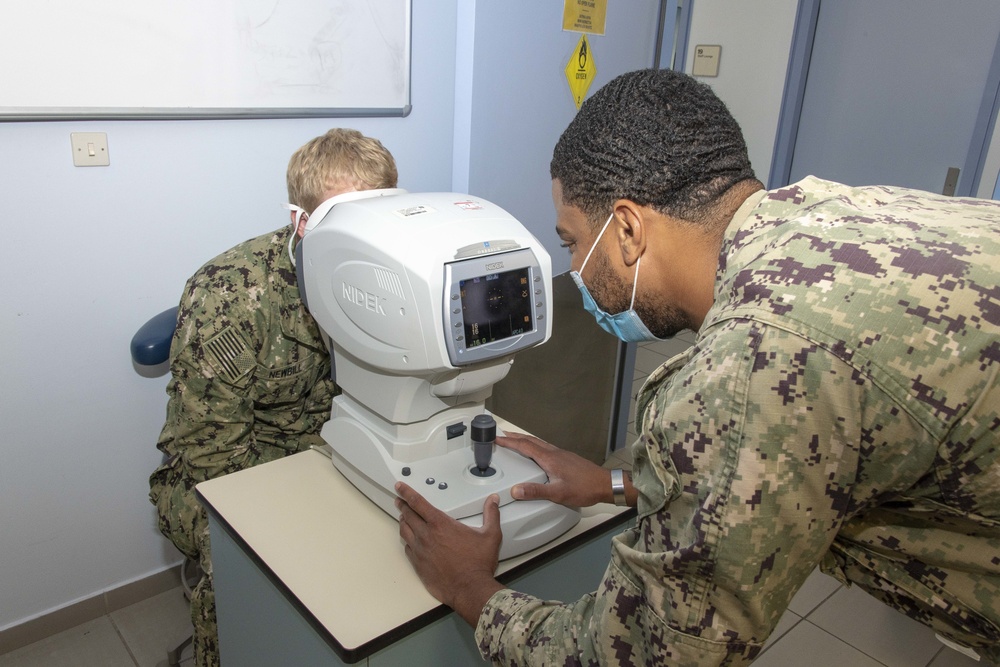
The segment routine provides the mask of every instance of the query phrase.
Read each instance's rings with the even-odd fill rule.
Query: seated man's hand
[[[548,484],[520,483],[511,488],[513,498],[520,500],[546,499],[570,507],[586,507],[602,502],[613,502],[610,471],[603,468],[571,452],[566,451],[535,437],[517,433],[508,433],[502,437],[497,437],[496,443],[534,460],[548,476]]]
[[[395,489],[398,495],[395,505],[399,511],[400,535],[405,544],[405,552],[419,577],[431,595],[452,608],[475,628],[481,610],[492,595],[503,588],[494,578],[502,536],[500,527],[499,498],[493,494],[486,500],[483,510],[483,527],[475,528],[460,523],[439,510],[405,483],[397,483]]]

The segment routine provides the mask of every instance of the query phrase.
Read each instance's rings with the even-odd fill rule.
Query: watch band
[[[622,469],[613,469],[611,472],[611,476],[612,492],[615,505],[620,506],[627,506],[627,501],[625,491],[624,474]]]

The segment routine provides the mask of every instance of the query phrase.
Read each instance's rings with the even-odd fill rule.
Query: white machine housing
[[[403,480],[452,517],[479,526],[484,501],[493,492],[500,496],[503,537],[501,559],[517,555],[547,542],[572,527],[579,520],[579,512],[545,501],[512,501],[509,488],[519,482],[547,482],[544,472],[531,460],[503,448],[495,448],[489,476],[476,475],[470,428],[473,417],[482,414],[493,385],[505,377],[517,351],[545,342],[551,335],[551,261],[543,246],[510,214],[486,200],[457,193],[409,193],[397,189],[368,191],[323,203],[309,221],[311,226],[297,248],[300,289],[308,309],[330,341],[335,379],[343,394],[336,397],[322,435],[332,449],[334,466],[381,508],[395,517],[395,483]]]

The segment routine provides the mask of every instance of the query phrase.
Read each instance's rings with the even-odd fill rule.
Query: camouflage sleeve
[[[254,403],[250,394],[255,368],[255,351],[246,332],[254,330],[253,316],[240,307],[236,297],[205,288],[192,281],[187,287],[179,309],[178,322],[171,348],[171,380],[167,389],[169,396],[166,421],[158,443],[159,448],[175,459],[169,464],[195,483],[248,467],[254,463]]]
[[[647,382],[639,408],[642,435],[633,447],[633,480],[639,492],[638,526],[615,538],[609,567],[596,593],[568,606],[549,603],[509,591],[500,591],[489,601],[480,618],[476,636],[484,656],[497,664],[740,665],[756,657],[793,596],[829,548],[848,509],[858,466],[865,411],[886,409],[874,396],[881,395],[832,353],[799,336],[772,327],[731,320],[703,334],[692,351],[655,372]]]
[[[585,636],[589,618],[593,615],[594,595],[585,596],[573,604],[546,601],[509,589],[496,592],[487,603],[479,619],[476,630],[476,638],[481,655],[497,665],[549,665],[556,664],[575,665],[596,664],[596,658]]]

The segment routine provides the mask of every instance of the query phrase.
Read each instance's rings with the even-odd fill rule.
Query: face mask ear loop
[[[290,236],[288,244],[288,253],[292,266],[295,267],[296,265],[296,259],[293,250],[293,245],[296,234],[294,228]],[[296,224],[296,230],[297,228],[297,222]]]
[[[636,293],[637,289],[637,279],[639,267],[641,260],[641,255],[636,262],[636,269],[633,282],[633,287],[631,301],[629,309],[630,310],[634,309]]]
[[[297,231],[300,223],[303,216],[307,215],[306,211],[297,205],[286,203],[282,207],[288,210],[296,212],[295,218],[292,224],[292,231],[290,235],[287,249],[289,257],[293,267],[297,266],[293,248],[294,243],[297,236]]]
[[[603,235],[614,216],[613,211],[599,233],[591,247],[580,269],[579,273],[582,279],[582,273],[590,257],[594,251],[600,239]]]

